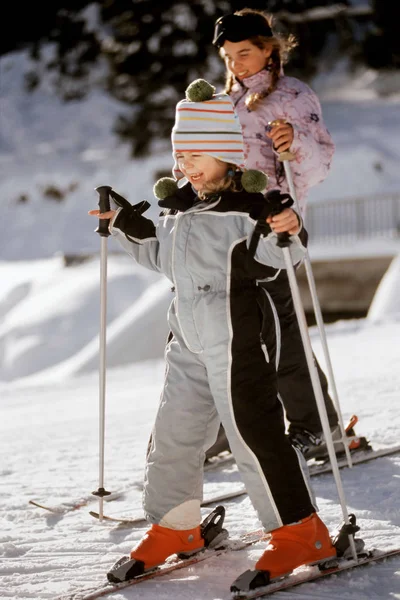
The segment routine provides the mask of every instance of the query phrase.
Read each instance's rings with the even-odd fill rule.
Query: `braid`
[[[249,95],[246,99],[245,104],[249,110],[255,110],[260,102],[275,90],[280,76],[281,66],[281,62],[279,50],[275,48],[271,54],[267,67],[271,74],[271,83],[269,87],[261,92],[254,93]]]
[[[279,51],[276,49],[274,49],[270,57],[271,81],[271,85],[270,85],[268,93],[273,92],[276,88],[280,75],[281,71],[282,63]]]
[[[226,77],[226,79],[224,91],[225,93],[230,94],[230,93],[235,82],[235,79],[233,75],[228,70]]]

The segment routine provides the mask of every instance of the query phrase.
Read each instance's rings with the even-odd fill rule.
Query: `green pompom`
[[[156,198],[161,200],[165,198],[174,194],[178,188],[176,180],[172,178],[168,177],[163,177],[156,182],[153,187],[153,192]]]
[[[252,193],[257,193],[261,192],[265,190],[268,184],[268,176],[264,172],[252,169],[251,169],[244,172],[241,177],[241,183],[243,187],[247,192]]]
[[[216,90],[216,88],[209,83],[203,79],[197,79],[190,84],[186,90],[186,100],[194,102],[201,102],[210,100],[213,96]]]

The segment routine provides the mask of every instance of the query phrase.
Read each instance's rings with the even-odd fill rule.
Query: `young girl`
[[[145,515],[152,526],[127,559],[117,563],[108,575],[111,581],[130,579],[159,564],[172,554],[198,550],[206,545],[200,530],[203,480],[204,449],[210,446],[222,421],[248,494],[266,531],[272,534],[271,542],[256,565],[255,577],[261,572],[272,580],[301,565],[323,560],[336,555],[327,529],[317,515],[300,459],[285,434],[283,411],[277,395],[275,366],[267,360],[260,341],[261,316],[256,309],[259,290],[256,281],[272,275],[285,266],[282,250],[277,245],[277,233],[289,232],[291,243],[290,250],[293,263],[298,263],[306,251],[299,236],[301,225],[295,212],[288,208],[274,217],[268,217],[264,232],[253,251],[249,252],[255,226],[264,212],[267,199],[261,192],[267,184],[265,175],[252,171],[242,172],[244,161],[241,127],[229,96],[215,93],[215,89],[201,79],[188,87],[185,99],[178,103],[172,137],[175,179],[182,184],[179,188],[173,179],[165,178],[155,185],[156,196],[163,199],[158,203],[164,210],[157,226],[124,200],[122,208],[101,214],[93,209],[89,214],[110,220],[110,230],[134,259],[145,267],[164,273],[171,281],[175,295],[168,313],[170,336],[166,352],[166,377],[147,458],[143,499]]]
[[[271,17],[258,10],[244,9],[216,20],[213,44],[218,48],[226,66],[227,72],[225,91],[232,99],[243,129],[246,167],[263,170],[269,177],[269,187],[288,192],[283,165],[279,160],[279,153],[290,150],[294,155],[291,167],[298,201],[304,217],[308,189],[323,181],[328,173],[334,150],[334,144],[324,124],[319,101],[315,93],[305,83],[283,74],[283,63],[294,44],[293,36],[285,39],[273,33]],[[322,439],[322,429],[293,303],[286,271],[280,271],[273,280],[260,284],[272,298],[278,314],[281,338],[278,353],[278,389],[286,411],[291,439],[302,451],[306,459],[327,457],[326,445]],[[329,394],[326,377],[316,361],[329,420],[334,438],[341,438],[337,415]],[[207,452],[208,457],[229,447],[221,429],[217,445]],[[271,303],[265,294],[263,311],[270,323]],[[267,342],[272,332],[270,326],[263,334]],[[343,451],[343,445],[337,444],[336,449]],[[275,120],[281,124],[270,126]]]

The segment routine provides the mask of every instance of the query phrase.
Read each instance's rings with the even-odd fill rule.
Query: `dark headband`
[[[218,48],[222,47],[226,40],[233,42],[239,42],[257,36],[273,37],[273,33],[265,18],[261,15],[250,13],[241,15],[231,14],[219,18],[215,24],[213,44]]]

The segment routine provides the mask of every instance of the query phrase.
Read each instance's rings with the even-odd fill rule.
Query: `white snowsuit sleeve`
[[[277,244],[278,238],[277,234],[272,232],[265,236],[261,236],[258,243],[256,251],[253,258],[260,263],[280,269],[286,267],[283,251]],[[292,264],[296,265],[303,260],[307,251],[298,234],[290,236],[291,243],[289,248]],[[249,248],[250,237],[248,237],[247,245]]]
[[[127,253],[134,258],[136,262],[149,269],[159,272],[161,271],[159,252],[160,245],[157,235],[157,228],[151,220],[134,211],[129,211],[119,208],[110,224],[110,232],[118,241]]]

